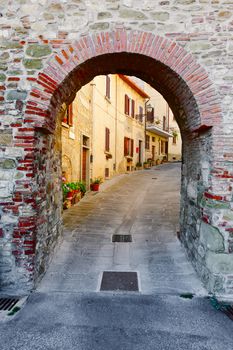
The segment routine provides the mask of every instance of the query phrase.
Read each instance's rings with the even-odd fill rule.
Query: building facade
[[[107,76],[97,76],[88,84],[83,87],[77,94],[71,105],[65,107],[62,118],[62,170],[64,177],[67,181],[84,181],[89,189],[90,180],[100,177],[104,180],[112,177],[115,175],[135,170],[138,165],[143,163],[146,157],[145,152],[145,133],[144,110],[146,100],[149,96],[125,75],[109,75]]]

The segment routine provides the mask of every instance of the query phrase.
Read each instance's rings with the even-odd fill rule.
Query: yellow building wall
[[[93,177],[105,177],[105,168],[109,168],[109,177],[122,173],[134,170],[140,156],[136,152],[140,139],[142,142],[142,147],[144,150],[144,124],[124,113],[125,99],[125,94],[127,94],[130,98],[135,100],[135,115],[139,113],[139,106],[143,107],[145,103],[145,98],[141,96],[131,87],[117,75],[110,75],[110,99],[106,98],[105,94],[106,88],[106,76],[99,76],[94,79],[93,120]],[[130,158],[124,156],[124,136],[134,140],[134,146],[133,159],[129,161],[126,160]],[[105,129],[106,127],[110,129],[110,153],[112,157],[111,159],[106,159],[105,146]]]
[[[82,180],[82,158],[83,136],[89,137],[90,151],[91,153],[92,127],[91,100],[92,88],[89,83],[78,92],[72,104],[73,108],[73,125],[72,127],[62,122],[62,170],[68,182],[78,181]],[[88,174],[87,179],[88,179],[91,168],[89,161],[87,165]],[[63,106],[64,110],[65,113],[65,106]],[[87,183],[88,186],[88,180]]]
[[[173,114],[168,104],[161,94],[146,83],[144,83],[144,89],[150,97],[150,101],[149,102],[154,108],[155,122],[159,123],[156,125],[162,128],[163,126],[163,116],[166,116],[167,120],[169,119],[167,125],[171,134],[175,131],[177,132],[176,144],[173,143],[173,138],[169,136],[168,155],[168,161],[176,160],[180,160],[182,151],[182,141],[179,127],[177,123],[174,118]]]
[[[153,157],[152,148],[154,145],[155,149],[155,153],[153,165],[158,164],[159,164],[164,160],[164,156],[166,156],[166,152],[162,152],[161,141],[167,142],[168,140],[168,138],[158,135],[157,134],[150,131],[146,131],[146,135],[150,136],[149,149],[146,149],[146,160],[154,158]]]

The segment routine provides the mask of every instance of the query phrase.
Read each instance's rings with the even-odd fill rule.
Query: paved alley
[[[28,299],[26,304],[10,322],[0,322],[1,350],[23,349],[80,350],[150,350],[158,349],[165,350],[172,349],[231,350],[232,344],[233,322],[211,306],[206,292],[189,262],[177,238],[179,211],[180,163],[164,165],[122,176],[109,187],[106,183],[100,192],[88,194],[81,202],[64,213],[64,239],[57,249],[50,267],[36,290]],[[100,291],[102,277],[104,271],[125,272],[137,272],[139,291]],[[112,243],[112,235],[132,235],[132,243]],[[181,294],[191,293],[195,296],[191,299],[182,298]]]

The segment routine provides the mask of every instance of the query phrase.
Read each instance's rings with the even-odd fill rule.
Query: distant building
[[[180,136],[178,127],[166,102],[158,93],[147,84],[142,85],[132,78],[122,75],[110,75],[106,76],[98,76],[78,91],[74,100],[69,106],[63,105],[62,110],[62,165],[63,177],[67,182],[82,180],[89,186],[90,180],[99,177],[108,179],[118,174],[132,171],[142,166],[144,162],[154,165],[174,158],[180,160]],[[148,107],[150,103],[152,107],[150,111]]]
[[[165,157],[168,161],[181,160],[181,155],[182,141],[179,127],[170,108],[168,104],[161,94],[150,86],[147,83],[143,82],[143,89],[150,97],[148,104],[151,104],[153,111],[148,119],[147,124],[147,131],[152,129],[158,134],[160,133],[161,136],[166,138],[165,144],[164,146],[164,140],[160,137],[160,156]]]

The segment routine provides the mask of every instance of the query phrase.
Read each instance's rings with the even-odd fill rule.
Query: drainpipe
[[[146,114],[147,108],[147,104],[149,103],[150,99],[150,97],[145,103],[145,108],[144,106],[145,110],[145,112],[144,116],[145,114],[144,127],[144,161],[146,161],[146,127],[147,123],[146,125],[147,112]]]
[[[118,125],[118,112],[117,114],[118,108],[118,98],[117,89],[118,81],[118,77],[119,76],[115,75],[115,90],[116,88],[115,95],[115,100],[116,98],[115,105],[115,155],[114,160],[115,164],[114,171],[116,175],[117,167],[117,144],[118,138],[117,140],[118,134],[118,129],[117,131]]]
[[[94,80],[92,80],[91,84],[90,84],[92,88],[91,93],[91,108],[92,126],[92,131],[91,146],[90,150],[92,158],[92,162],[90,162],[90,173],[89,186],[90,184],[90,179],[93,178],[93,160],[94,156],[93,154],[94,150],[93,146],[94,142],[94,134],[95,126],[94,109],[94,89],[96,85],[94,82]]]

